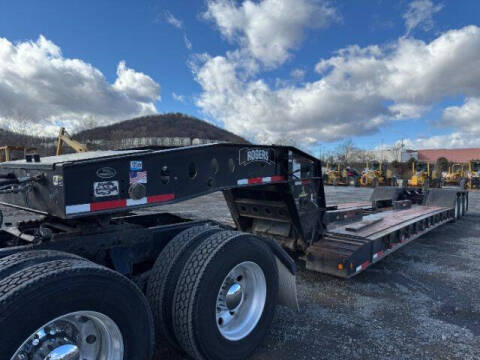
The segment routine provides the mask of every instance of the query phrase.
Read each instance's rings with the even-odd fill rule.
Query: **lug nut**
[[[87,336],[86,341],[89,344],[94,344],[92,343],[96,342],[96,336],[92,335],[88,335],[90,336]]]

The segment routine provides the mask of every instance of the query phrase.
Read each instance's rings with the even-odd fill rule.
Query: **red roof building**
[[[480,148],[468,148],[464,149],[432,149],[418,150],[418,161],[424,162],[435,163],[439,158],[443,157],[451,162],[458,163],[467,163],[472,160],[480,160]]]

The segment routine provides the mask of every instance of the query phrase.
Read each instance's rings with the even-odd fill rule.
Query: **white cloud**
[[[183,22],[175,17],[175,16],[168,11],[165,12],[166,20],[167,22],[173,26],[179,29],[183,29],[184,27]]]
[[[462,106],[454,106],[446,108],[443,113],[441,122],[443,125],[450,126],[460,129],[466,133],[476,136],[477,146],[480,145],[479,137],[480,135],[480,97],[467,98]]]
[[[177,101],[184,103],[185,101],[185,96],[177,94],[174,92],[172,92],[172,98]]]
[[[148,76],[127,67],[124,61],[119,63],[117,70],[117,80],[111,85],[99,70],[79,59],[71,59],[63,57],[61,50],[58,46],[41,35],[36,42],[25,41],[15,44],[4,38],[0,38],[0,126],[12,129],[19,129],[19,124],[32,132],[56,134],[59,124],[68,127],[70,131],[74,131],[94,122],[101,125],[140,115],[156,113],[154,102],[160,99],[160,85]]]
[[[265,80],[258,78],[258,71],[251,59],[241,55],[242,51],[224,56],[211,57],[204,54],[199,58],[201,63],[194,67],[195,78],[204,89],[196,104],[207,114],[223,122],[227,129],[257,141],[273,142],[287,136],[302,142],[328,141],[372,133],[388,122],[420,116],[432,106],[446,97],[462,94],[474,98],[480,96],[480,27],[468,26],[461,29],[445,32],[429,43],[410,38],[403,38],[386,46],[370,46],[364,48],[353,46],[340,50],[332,57],[320,61],[315,68],[319,75],[318,80],[297,86],[285,83],[281,87],[272,89]]]
[[[291,71],[290,76],[294,79],[300,81],[304,79],[306,72],[305,70],[301,69],[295,69]]]
[[[167,23],[168,23],[183,32],[183,38],[185,46],[188,50],[192,50],[192,43],[188,37],[187,36],[185,26],[183,22],[179,19],[174,16],[173,14],[168,11],[165,11],[165,16]]]
[[[455,132],[450,134],[444,135],[439,135],[428,137],[422,137],[415,139],[404,139],[403,142],[406,148],[411,149],[434,149],[457,148],[464,148],[479,147],[478,136],[472,134],[461,132]]]
[[[208,8],[204,17],[215,22],[223,36],[232,42],[239,43],[241,47],[248,50],[253,57],[259,60],[268,67],[275,67],[285,62],[291,56],[290,51],[298,48],[303,38],[305,29],[325,27],[330,22],[338,18],[335,9],[322,0],[264,0],[257,2],[250,0],[244,1],[239,5],[230,0],[207,0]]]
[[[184,42],[187,49],[190,50],[192,49],[192,44],[191,42],[185,33],[184,34]]]
[[[433,15],[438,12],[443,8],[443,5],[436,5],[430,0],[413,0],[409,5],[407,11],[403,16],[405,24],[407,35],[413,30],[419,26],[421,26],[424,31],[428,31],[432,29],[434,24]]]

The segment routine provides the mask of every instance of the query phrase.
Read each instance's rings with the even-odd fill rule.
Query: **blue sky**
[[[401,99],[392,91],[402,92],[402,87],[365,95],[373,85],[360,74],[373,69],[344,70],[339,64],[337,70],[350,77],[356,93],[335,94],[343,103],[325,113],[321,108],[336,98],[320,94],[323,88],[338,86],[337,78],[320,85],[321,78],[331,75],[335,56],[351,63],[355,69],[372,56],[388,68],[394,66],[400,78],[410,73],[398,59],[390,61],[393,53],[404,60],[401,52],[419,42],[425,47],[436,40],[444,39],[453,52],[465,46],[476,51],[479,38],[474,28],[468,39],[452,40],[445,35],[450,31],[466,32],[466,26],[479,25],[480,2],[475,0],[449,1],[416,0],[412,1],[365,0],[345,1],[298,0],[291,15],[273,14],[276,7],[285,5],[288,10],[292,0],[246,1],[209,0],[203,1],[33,1],[0,1],[0,37],[6,40],[10,48],[29,42],[37,44],[40,36],[59,49],[61,61],[76,59],[100,72],[106,80],[105,98],[116,100],[99,105],[98,113],[86,109],[94,100],[88,100],[84,106],[70,106],[67,100],[57,100],[69,87],[63,87],[62,94],[35,100],[44,103],[52,99],[53,105],[41,111],[0,113],[3,124],[13,124],[17,116],[39,125],[38,130],[65,123],[75,129],[81,129],[83,120],[110,122],[149,112],[183,112],[208,120],[256,141],[290,141],[304,145],[316,151],[332,149],[345,138],[351,138],[359,147],[370,148],[384,143],[389,144],[404,138],[414,146],[473,146],[476,142],[468,125],[472,111],[477,115],[480,91],[463,78],[459,79],[449,72],[450,60],[438,60],[442,71],[432,74],[419,69],[421,76],[447,76],[446,80],[457,87],[431,96],[431,87]],[[381,49],[382,55],[366,55],[358,52],[339,55],[338,51],[352,46],[363,49],[376,46]],[[412,66],[429,67],[429,58],[424,56],[421,45],[412,54]],[[347,109],[357,97],[357,91],[362,92],[359,115],[350,121]],[[46,65],[34,75],[49,83],[48,90],[54,93],[55,83],[48,76],[52,68]],[[102,108],[122,103],[126,95],[131,104],[111,113]],[[125,61],[125,78],[112,89],[108,87],[119,79],[118,64]],[[12,90],[0,92],[0,104],[9,106]],[[415,107],[415,111],[392,111],[390,105],[401,104]],[[268,42],[279,42],[282,49],[273,57]],[[268,14],[278,17],[278,21],[257,25]],[[314,70],[321,60],[328,61],[327,72]],[[33,90],[23,82],[14,88],[29,94]],[[26,64],[12,60],[8,74]],[[297,101],[291,108],[282,108],[289,95]],[[6,88],[19,80],[0,77]],[[70,72],[86,73],[77,68],[54,77],[56,82]],[[302,99],[310,97],[313,104],[318,100],[319,108],[309,103],[304,105]],[[238,86],[238,91],[225,95],[225,88]],[[50,49],[49,55],[40,55],[40,61],[51,61]],[[83,99],[85,95],[75,92],[70,99]],[[476,65],[472,59],[469,64],[458,63],[463,68]],[[237,75],[224,84],[230,71]],[[401,47],[401,38],[410,45]],[[435,90],[444,86],[435,82]],[[357,104],[349,110],[354,115]],[[213,82],[211,74],[220,77]],[[475,71],[470,77],[479,77]],[[413,22],[409,30],[408,19]],[[225,16],[232,18],[224,23]],[[290,38],[289,32],[297,34]]]

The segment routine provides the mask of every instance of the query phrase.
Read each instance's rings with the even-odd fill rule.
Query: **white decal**
[[[119,182],[117,181],[107,181],[103,182],[95,182],[94,185],[94,193],[95,197],[106,197],[115,196],[119,195]]]

